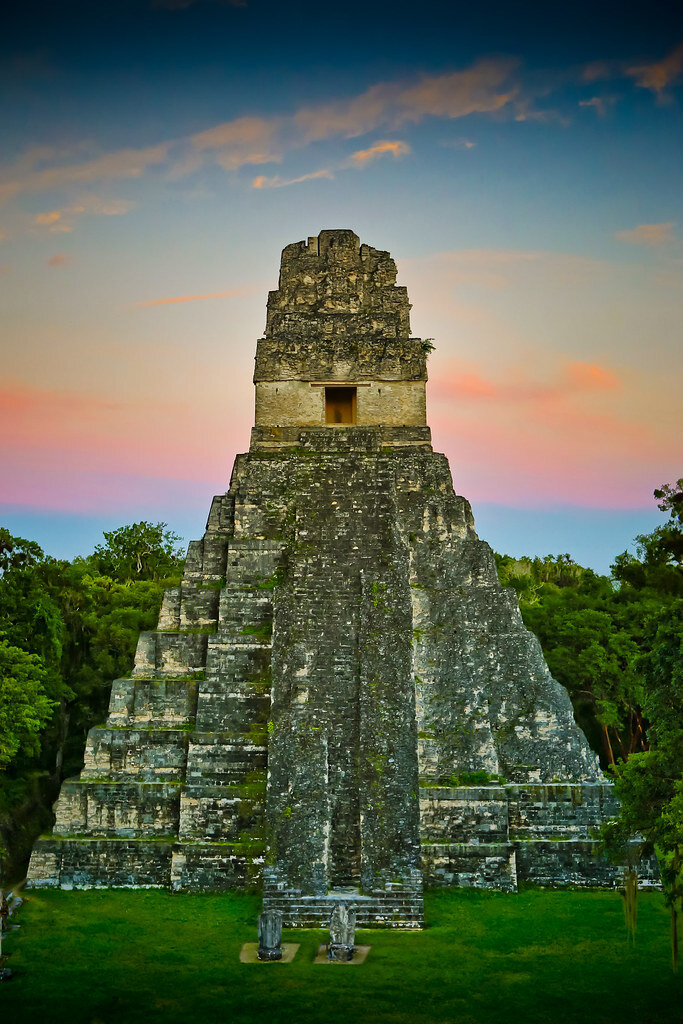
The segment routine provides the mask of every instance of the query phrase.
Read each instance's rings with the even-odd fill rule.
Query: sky
[[[253,358],[283,246],[328,228],[351,228],[368,244],[391,252],[413,305],[412,332],[436,344],[429,363],[428,414],[435,449],[448,454],[456,490],[471,500],[480,537],[510,555],[567,553],[604,573],[615,556],[662,521],[652,490],[683,475],[680,426],[683,302],[683,9],[672,3],[358,3],[315,5],[279,0],[100,0],[96,3],[25,0],[5,17],[0,45],[0,523],[60,558],[89,552],[104,530],[143,519],[165,522],[187,541],[202,535],[212,494],[226,491],[235,454],[248,448],[253,412]]]

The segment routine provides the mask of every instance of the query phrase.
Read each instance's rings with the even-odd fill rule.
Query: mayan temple
[[[338,897],[352,898],[360,924],[421,927],[423,885],[469,885],[513,891],[522,880],[547,885],[605,885],[616,871],[597,857],[591,831],[615,806],[594,754],[574,721],[568,693],[549,674],[537,639],[523,627],[515,593],[500,587],[491,548],[477,538],[469,504],[454,493],[448,462],[431,447],[425,400],[427,344],[411,336],[407,290],[396,285],[396,266],[389,254],[362,243],[351,230],[329,230],[283,249],[278,289],[269,294],[265,335],[256,344],[255,419],[249,451],[236,457],[228,492],[213,499],[203,540],[190,542],[182,586],[166,592],[157,630],[140,635],[132,676],[114,681],[107,725],[90,731],[82,774],[61,786],[53,835],[36,843],[28,877],[32,886],[152,886],[195,891],[262,886],[265,907],[282,909],[287,924],[323,924]],[[479,785],[465,784],[475,771]]]

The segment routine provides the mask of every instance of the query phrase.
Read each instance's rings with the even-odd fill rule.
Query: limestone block
[[[211,505],[209,515],[207,521],[207,532],[214,533],[218,533],[227,536],[231,534],[233,528],[234,514],[234,497],[229,494],[214,496]]]
[[[202,682],[202,692],[233,692],[237,686],[243,686],[247,691],[262,692],[269,692],[270,647],[260,642],[253,642],[236,644],[226,643],[217,637],[211,636],[207,647],[206,678]]]
[[[227,557],[228,576],[231,584],[237,587],[259,584],[271,580],[280,560],[284,545],[282,541],[241,537],[231,539]],[[276,510],[265,508],[266,515],[275,514]]]
[[[157,783],[137,784],[69,781],[63,784],[55,809],[56,819],[54,830],[57,835],[73,835],[148,837],[168,836],[178,832],[180,788]]]
[[[177,630],[180,626],[180,603],[181,587],[168,588],[164,593],[159,617],[158,628],[162,630]]]
[[[507,788],[509,804],[510,838],[531,839],[555,839],[566,838],[589,839],[602,822],[618,814],[618,804],[611,784],[557,784],[542,786],[511,786]]]
[[[170,842],[122,839],[65,839],[58,843],[61,853],[60,886],[64,888],[169,888],[172,844]]]
[[[265,731],[270,707],[270,694],[242,692],[208,692],[203,686],[197,710],[196,726],[198,731],[213,732],[247,733],[251,727],[260,724]]]
[[[231,640],[237,643],[269,643],[272,623],[272,603],[269,591],[256,591],[239,589],[233,585],[221,591],[218,613],[218,636],[213,643]]]
[[[232,843],[181,843],[174,848],[171,872],[171,890],[176,891],[213,891],[217,892],[251,887],[259,883],[264,857],[264,844]]]
[[[184,581],[180,588],[180,604],[177,629],[182,630],[205,628],[212,631],[215,627],[221,585],[222,581],[212,579],[192,580]]]
[[[108,721],[108,726],[155,726],[159,728],[171,728],[192,724],[196,713],[198,684],[196,680],[150,679],[118,679],[113,686]]]
[[[180,804],[180,816],[179,837],[184,841],[190,839],[198,841],[207,840],[230,841],[237,842],[246,834],[253,838],[263,834],[263,815],[265,800],[265,785],[260,793],[253,795],[253,787],[232,785],[221,787],[189,787],[183,791]]]
[[[422,846],[424,881],[426,886],[451,886],[514,891],[517,887],[517,868],[515,848],[511,843],[487,844],[427,844]]]
[[[159,675],[185,677],[198,672],[203,673],[206,660],[207,633],[182,632],[158,633],[142,632],[139,637],[132,676],[152,677]]]
[[[59,888],[59,883],[61,864],[61,853],[59,845],[49,840],[38,840],[31,854],[27,876],[26,888]]]
[[[508,839],[508,804],[506,790],[501,787],[463,788],[424,788],[420,790],[420,833],[423,842],[436,843],[468,843],[477,844],[506,843]]]
[[[81,778],[85,781],[123,779],[127,777],[144,782],[156,782],[183,779],[185,770],[189,732],[181,730],[154,730],[97,728],[89,731],[85,753],[85,763]]]
[[[241,783],[250,772],[265,770],[267,763],[267,749],[265,745],[253,742],[248,739],[208,733],[209,734],[195,734],[189,745],[187,760],[187,783],[192,786],[207,785],[228,785]]]
[[[202,540],[190,542],[185,565],[185,575],[187,579],[197,575],[219,577],[225,576],[225,567],[227,551],[228,538],[221,533],[207,532]]]

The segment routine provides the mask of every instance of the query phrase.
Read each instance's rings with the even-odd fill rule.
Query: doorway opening
[[[354,425],[356,421],[357,387],[325,387],[325,423],[329,425]]]

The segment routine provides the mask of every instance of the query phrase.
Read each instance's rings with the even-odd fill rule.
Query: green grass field
[[[631,949],[626,940],[620,896],[607,892],[562,892],[527,889],[515,895],[469,891],[431,892],[425,898],[427,928],[416,935],[371,930],[357,933],[359,942],[373,946],[364,965],[313,965],[313,958],[326,933],[312,930],[286,931],[283,939],[302,943],[292,964],[246,965],[237,960],[242,942],[255,941],[260,899],[252,895],[180,896],[154,891],[35,892],[19,913],[20,928],[5,938],[5,949],[17,977],[0,986],[2,1020],[12,1024],[62,1022],[74,1024],[227,1022],[346,1024],[361,1021],[401,1024],[534,1024],[538,1022],[604,1024],[673,1024],[683,1020],[683,973],[674,977],[670,967],[669,916],[660,894],[641,894],[636,945]]]

